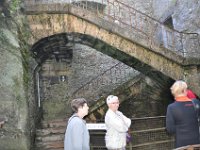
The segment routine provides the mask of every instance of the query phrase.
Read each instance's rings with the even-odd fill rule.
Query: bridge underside
[[[135,32],[131,32],[128,26],[123,28],[112,22],[110,22],[100,17],[93,13],[86,10],[80,9],[71,5],[65,4],[66,5],[58,4],[51,4],[49,7],[48,4],[43,4],[41,5],[34,5],[34,7],[28,7],[26,12],[30,29],[32,36],[29,40],[29,42],[31,45],[35,43],[44,38],[59,34],[66,34],[70,35],[70,33],[75,40],[73,42],[78,42],[82,43],[91,47],[123,62],[139,71],[148,76],[154,79],[161,81],[167,81],[171,79],[175,80],[180,79],[187,79],[188,82],[191,82],[191,87],[195,87],[194,91],[198,91],[199,87],[195,80],[199,78],[198,73],[198,63],[197,59],[187,59],[171,50],[158,46],[153,45],[148,39],[149,38]]]
[[[190,69],[187,70],[187,65],[185,65],[185,59],[171,51],[163,48],[147,48],[148,42],[143,39],[138,35],[129,33],[129,29],[125,28],[125,29],[120,28],[111,22],[108,22],[97,17],[91,13],[82,11],[72,7],[66,7],[61,9],[62,11],[58,14],[54,14],[48,13],[49,10],[43,9],[42,5],[40,9],[36,7],[36,13],[33,11],[29,11],[27,16],[32,36],[29,40],[30,45],[34,44],[32,50],[39,63],[43,61],[42,60],[53,56],[51,55],[60,54],[61,58],[64,54],[67,57],[70,53],[70,47],[77,43],[83,44],[93,48],[124,63],[156,81],[162,87],[165,89],[168,88],[172,84],[173,80],[184,79]],[[45,43],[52,43],[50,42],[59,44],[62,43],[60,47],[68,47],[69,51],[64,53],[62,50],[47,48]],[[58,42],[61,40],[63,42]]]
[[[154,84],[144,86],[145,82],[146,82],[144,76],[140,74],[139,76],[134,78],[137,82],[132,82],[133,79],[129,81],[131,83],[125,83],[124,85],[120,85],[119,88],[111,93],[119,96],[122,103],[131,107],[135,107],[135,105],[141,105],[135,108],[142,108],[146,106],[151,106],[151,104],[156,102],[156,105],[162,105],[159,112],[159,106],[155,114],[160,114],[164,115],[166,110],[165,106],[168,104],[170,99],[171,99],[170,94],[169,88],[174,80],[164,74],[156,70],[149,65],[144,63],[132,56],[114,47],[103,41],[88,35],[84,34],[71,32],[72,33],[63,33],[52,35],[48,37],[43,38],[37,42],[33,45],[31,50],[33,53],[36,60],[40,65],[49,59],[54,59],[60,61],[70,63],[72,58],[74,45],[79,44],[88,46],[94,48],[94,49],[114,58],[141,72],[145,75],[150,77],[154,82]],[[102,97],[92,103],[94,104],[90,106],[89,116],[86,118],[90,121],[100,120],[103,119],[107,108],[105,101],[106,97]],[[146,95],[146,101],[140,100],[141,95]],[[141,114],[144,114],[145,110],[149,111],[153,109],[147,109],[143,108],[144,112]],[[128,108],[130,109],[130,113],[136,114],[138,113],[132,112],[132,108]],[[50,105],[46,101],[44,107]],[[153,115],[153,111],[145,114]],[[149,103],[145,106],[144,103]],[[97,84],[96,87],[100,87]]]
[[[56,57],[56,56],[61,58],[59,59],[66,59],[72,56],[72,49],[74,44],[79,43],[85,45],[87,45],[97,50],[118,60],[139,71],[157,81],[163,84],[163,86],[171,84],[172,79],[161,72],[157,70],[151,66],[132,56],[123,51],[116,48],[103,41],[93,37],[85,34],[75,33],[61,33],[63,34],[52,35],[54,36],[47,37],[34,44],[31,50],[33,52],[34,56],[39,63],[41,63],[47,59],[47,58]],[[154,63],[156,63],[154,59],[152,60],[148,60]],[[171,68],[174,69],[174,73],[177,73],[176,68]],[[167,65],[161,64],[164,66],[160,66],[164,68]],[[138,47],[137,50],[140,51],[141,47]],[[144,55],[140,54],[140,55],[144,56],[143,59],[145,59],[144,53]],[[153,58],[149,58],[147,59],[151,59]],[[167,67],[166,70],[167,72]]]

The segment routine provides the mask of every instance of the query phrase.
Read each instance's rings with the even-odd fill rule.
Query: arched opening
[[[39,101],[39,107],[41,107],[41,127],[47,126],[51,127],[58,123],[58,120],[66,125],[65,119],[71,115],[71,110],[69,106],[69,101],[75,97],[85,97],[89,102],[90,107],[94,110],[90,115],[95,115],[96,120],[104,119],[101,110],[105,113],[106,111],[103,106],[97,105],[101,102],[104,102],[107,95],[111,93],[119,94],[121,99],[124,99],[121,103],[120,109],[131,118],[150,117],[164,115],[165,113],[167,104],[170,96],[168,87],[172,81],[168,78],[147,65],[132,57],[101,41],[90,36],[77,33],[63,33],[41,39],[36,43],[33,46],[31,50],[35,59],[38,63],[38,69],[36,73],[36,77],[37,97]],[[92,118],[88,117],[88,121],[93,121]],[[138,69],[140,71],[136,71],[134,68]],[[63,137],[59,140],[63,141]],[[53,124],[56,119],[57,122]],[[150,75],[150,78],[146,75]]]

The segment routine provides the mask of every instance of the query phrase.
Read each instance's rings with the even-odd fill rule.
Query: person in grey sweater
[[[64,145],[64,150],[88,150],[90,149],[89,144],[89,139],[90,139],[88,130],[86,126],[86,122],[83,119],[83,117],[87,115],[89,107],[88,108],[87,101],[83,98],[80,98],[72,100],[71,105],[72,109],[74,112],[74,114],[69,118],[68,123],[65,134]]]

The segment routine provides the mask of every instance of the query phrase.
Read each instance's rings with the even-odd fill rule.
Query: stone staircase
[[[64,135],[66,127],[67,121],[67,119],[59,119],[55,120],[49,121],[44,121],[41,123],[42,125],[41,129],[37,129],[36,134],[36,136],[34,150],[63,150],[64,144]]]
[[[141,84],[144,82],[145,78],[143,75],[139,74],[140,75],[137,75],[133,78],[126,82],[122,84],[118,87],[112,91],[112,92],[105,96],[103,96],[96,101],[94,105],[90,106],[89,113],[86,119],[87,120],[89,120],[95,122],[98,120],[102,120],[103,119],[108,108],[107,107],[106,100],[105,102],[106,97],[110,94],[115,95],[119,97],[120,103],[121,103],[134,96],[134,95],[138,95],[141,92],[140,89]]]
[[[155,117],[137,118],[132,119],[131,133],[133,138],[131,143],[127,145],[127,149],[132,150],[169,150],[173,149],[174,142],[173,137],[170,136],[166,133],[165,128],[165,117],[163,116],[159,116]],[[33,150],[63,150],[64,135],[66,127],[66,123],[67,119],[58,119],[56,120],[50,121],[46,121],[42,122],[42,129],[38,129],[36,133],[36,138],[35,149]],[[97,150],[104,149],[106,150],[104,141],[105,131],[97,131],[94,130],[90,131],[90,140],[91,150]]]

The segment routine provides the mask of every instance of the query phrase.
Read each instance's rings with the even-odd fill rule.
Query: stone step
[[[58,141],[44,142],[37,142],[37,148],[36,146],[35,150],[63,150],[64,146],[64,141],[62,140],[63,141]]]
[[[47,121],[42,121],[41,125],[42,123],[42,127],[43,129],[48,128],[54,128],[55,126],[55,128],[59,127],[57,128],[62,127],[66,127],[67,125],[67,120],[69,119],[64,119],[66,118],[62,119],[59,119]]]
[[[45,136],[55,134],[64,134],[66,129],[65,127],[55,127],[57,128],[54,127],[52,128],[38,129],[37,128],[36,135],[39,136],[44,137]]]
[[[62,134],[52,134],[45,136],[37,136],[36,134],[36,142],[51,142],[54,141],[52,142],[57,141],[63,141],[64,139],[64,133]]]

